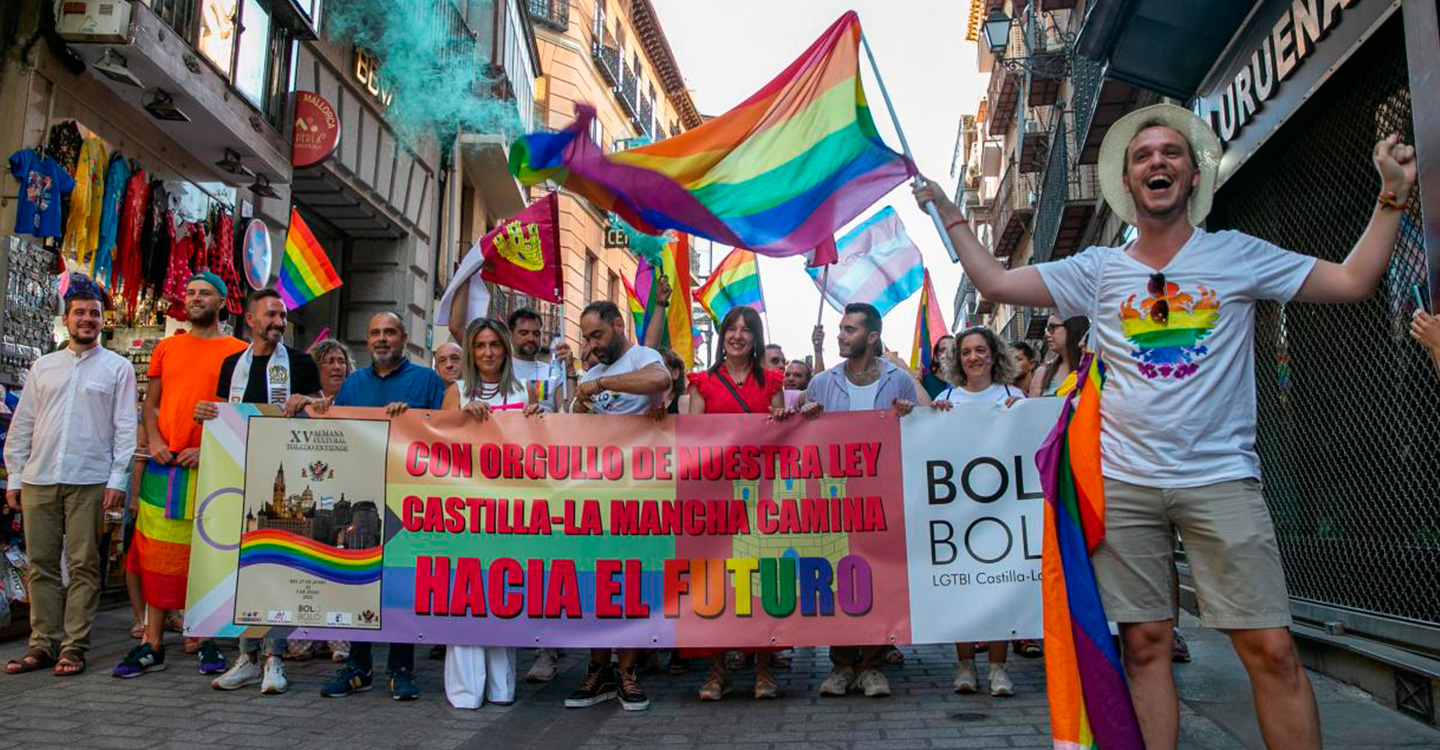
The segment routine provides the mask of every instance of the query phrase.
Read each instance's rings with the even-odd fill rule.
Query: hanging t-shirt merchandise
[[[1233,231],[1210,233],[1198,228],[1165,268],[1156,270],[1134,260],[1124,248],[1093,247],[1064,260],[1037,265],[1062,318],[1091,315],[1096,348],[1108,368],[1102,404],[1102,464],[1107,477],[1150,487],[1179,488],[1261,476],[1255,445],[1257,427],[1254,344],[1255,301],[1289,301],[1300,290],[1316,259],[1281,249],[1268,242]]]
[[[62,220],[61,215],[62,197],[73,191],[75,180],[62,165],[47,156],[43,156],[31,148],[12,153],[9,159],[10,171],[20,184],[15,232],[40,237],[60,237],[62,233]]]
[[[614,415],[643,415],[649,410],[663,405],[665,393],[642,395],[602,391],[592,399],[591,408],[593,412]],[[598,364],[585,372],[580,382],[589,382],[607,376],[616,376],[631,373],[652,365],[664,366],[662,356],[655,349],[633,344],[627,352],[611,364]]]

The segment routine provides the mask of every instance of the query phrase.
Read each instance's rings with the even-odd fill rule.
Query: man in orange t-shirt
[[[166,611],[184,610],[195,505],[195,482],[203,427],[193,419],[196,402],[213,399],[223,360],[247,348],[246,343],[221,332],[218,318],[226,298],[226,286],[214,273],[202,272],[192,277],[186,286],[185,307],[191,331],[162,340],[154,349],[148,373],[149,382],[142,412],[151,457],[141,479],[137,529],[126,566],[139,575],[147,611],[144,638],[113,671],[115,677],[129,678],[164,668],[163,629]],[[200,672],[206,675],[225,671],[225,659],[212,639],[199,646]]]

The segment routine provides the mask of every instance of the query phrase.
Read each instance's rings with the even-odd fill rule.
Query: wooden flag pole
[[[872,69],[900,141],[904,155],[913,163],[913,156],[886,88],[866,36],[862,33],[861,40]],[[925,208],[940,235],[952,262],[959,263],[959,256],[939,214],[934,202],[930,201],[925,204]],[[912,185],[917,186],[922,184],[918,172]]]

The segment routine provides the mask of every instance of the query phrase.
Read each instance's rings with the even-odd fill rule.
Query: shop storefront
[[[96,3],[52,3],[24,0],[8,18],[19,22],[0,31],[5,63],[0,81],[0,136],[10,163],[0,187],[0,272],[7,293],[0,303],[0,386],[19,391],[31,361],[64,340],[57,285],[61,272],[83,272],[110,291],[102,342],[134,363],[143,398],[150,352],[158,341],[183,326],[180,304],[190,271],[202,265],[233,281],[229,308],[236,313],[248,289],[236,250],[240,230],[254,217],[279,230],[271,238],[281,248],[287,218],[290,146],[285,135],[292,41],[314,33],[296,0],[198,0],[188,3],[109,3],[118,16],[90,16]],[[34,30],[54,23],[58,32],[46,43],[25,45]],[[114,560],[107,570],[107,586],[124,585]]]
[[[1440,567],[1440,475],[1434,470],[1440,449],[1440,391],[1424,353],[1407,335],[1412,312],[1431,298],[1422,223],[1426,198],[1418,186],[1404,217],[1392,261],[1374,298],[1354,305],[1263,304],[1257,312],[1259,443],[1266,481],[1265,492],[1277,527],[1296,616],[1311,623],[1341,623],[1342,629],[1440,654],[1440,597],[1432,573]],[[1209,118],[1226,147],[1209,230],[1238,229],[1297,252],[1342,262],[1374,212],[1380,183],[1371,160],[1375,143],[1393,133],[1433,149],[1416,130],[1420,93],[1411,98],[1417,63],[1407,55],[1407,36],[1417,35],[1401,2],[1272,2],[1260,3],[1193,99],[1194,110]]]

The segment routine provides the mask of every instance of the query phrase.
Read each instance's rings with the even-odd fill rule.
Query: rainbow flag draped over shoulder
[[[847,12],[779,76],[731,111],[670,139],[606,156],[588,136],[594,108],[577,104],[577,121],[559,133],[533,133],[517,140],[511,151],[510,169],[526,186],[552,179],[649,235],[672,229],[773,256],[788,256],[810,251],[915,172],[914,165],[882,143],[871,116],[859,77],[860,24],[855,12]]]
[[[1042,582],[1047,685],[1054,746],[1057,750],[1141,750],[1145,748],[1117,649],[1109,629],[1090,557],[1104,536],[1104,503],[1100,453],[1100,402],[1105,380],[1105,367],[1094,355],[1086,355],[1077,371],[1086,375],[1066,400],[1057,424],[1035,456],[1045,496]]]
[[[276,285],[276,289],[289,309],[293,310],[342,285],[342,281],[338,275],[325,252],[297,211],[292,208],[282,266]]]
[[[910,369],[918,371],[921,367],[925,371],[930,371],[932,367],[932,356],[934,347],[948,332],[933,286],[930,274],[925,270],[921,296],[917,312],[913,347],[910,362]]]
[[[704,285],[695,292],[695,299],[718,325],[732,308],[746,306],[761,311],[765,310],[763,291],[760,282],[759,267],[755,253],[744,249],[733,249],[714,270]]]

